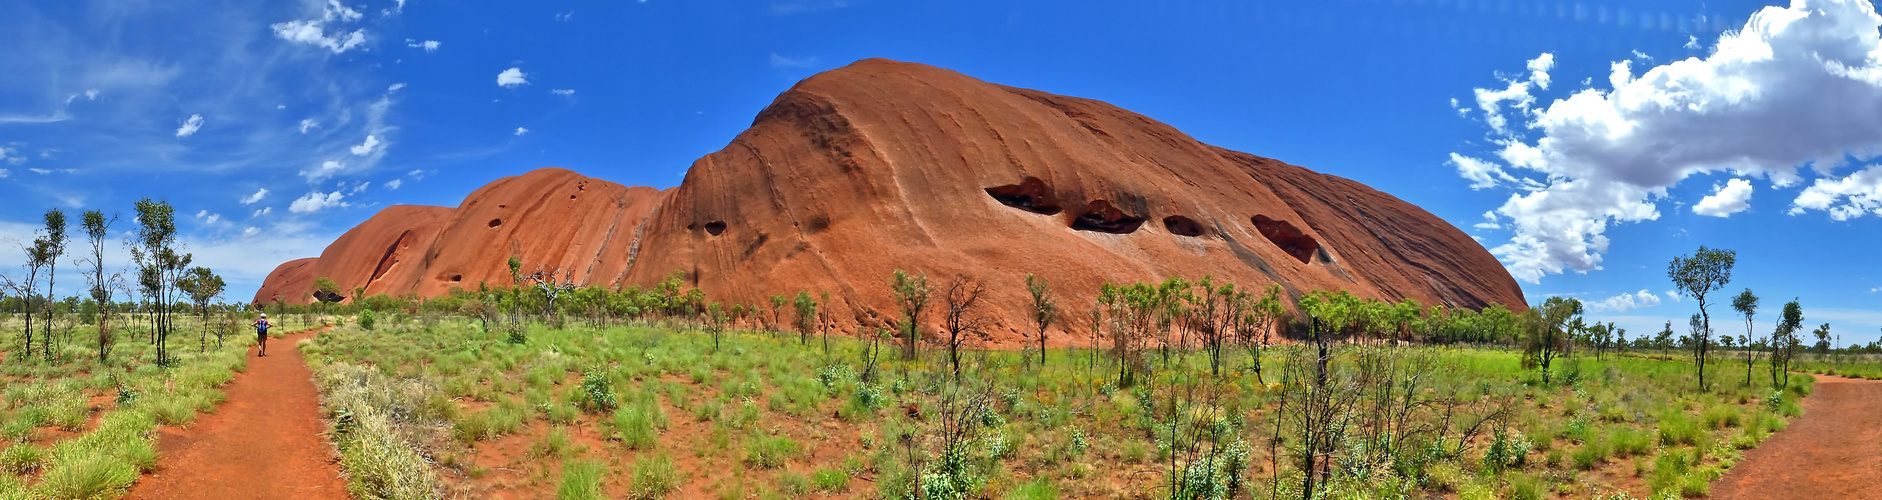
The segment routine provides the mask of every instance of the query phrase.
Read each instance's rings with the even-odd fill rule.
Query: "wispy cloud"
[[[244,197],[240,201],[242,205],[250,205],[260,201],[262,199],[268,194],[268,190],[265,188],[259,188],[254,194]]]
[[[521,127],[515,128],[515,130],[513,135],[518,136],[526,135],[529,131],[529,129]]]
[[[812,66],[817,63],[817,58],[812,56],[794,58],[785,56],[775,53],[771,53],[769,57],[771,67],[776,69],[793,68],[807,68]]]

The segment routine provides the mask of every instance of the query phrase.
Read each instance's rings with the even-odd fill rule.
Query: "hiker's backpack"
[[[258,325],[258,333],[264,334],[268,333],[269,322],[263,319]]]

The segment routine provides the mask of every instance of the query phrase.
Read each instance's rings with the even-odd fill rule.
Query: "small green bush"
[[[366,309],[359,312],[357,323],[363,329],[370,331],[374,330],[377,322],[377,313],[371,309]]]

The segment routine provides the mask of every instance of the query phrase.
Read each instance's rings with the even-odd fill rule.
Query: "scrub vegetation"
[[[1106,286],[1095,319],[1039,321],[1073,331],[1092,349],[1002,350],[976,348],[975,284],[956,280],[935,288],[905,273],[889,281],[915,312],[893,327],[832,336],[813,293],[771,302],[772,309],[708,303],[676,278],[651,290],[565,289],[552,309],[538,287],[490,288],[427,301],[381,297],[361,301],[377,317],[374,329],[345,325],[300,345],[318,373],[350,480],[359,496],[407,498],[438,496],[962,498],[1389,498],[1437,495],[1464,498],[1703,498],[1713,482],[1753,447],[1797,417],[1813,383],[1807,374],[1771,379],[1764,363],[1733,362],[1749,350],[1713,345],[1702,390],[1692,342],[1635,347],[1618,328],[1586,323],[1577,300],[1560,299],[1518,312],[1495,305],[1480,312],[1380,302],[1317,291],[1283,306],[1278,290],[1254,294],[1203,279]],[[361,478],[418,478],[405,485],[368,482]],[[941,326],[911,334],[909,324]]]

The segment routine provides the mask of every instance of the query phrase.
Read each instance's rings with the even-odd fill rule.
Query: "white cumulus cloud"
[[[350,147],[350,152],[355,155],[364,156],[373,153],[375,149],[382,143],[373,135],[368,135],[362,144]]]
[[[336,0],[329,0],[324,7],[320,18],[288,21],[269,25],[278,38],[292,42],[309,44],[328,49],[337,55],[365,44],[366,37],[364,28],[348,32],[341,28],[334,28],[330,34],[328,30],[332,25],[357,21],[364,16],[359,12],[341,4]]]
[[[245,229],[242,234],[242,238],[251,238],[259,234],[261,230],[257,227],[251,226]]]
[[[268,190],[264,188],[259,188],[258,191],[251,195],[242,198],[240,202],[245,205],[253,204],[264,198],[267,194]]]
[[[1594,312],[1621,312],[1633,309],[1656,306],[1661,303],[1661,299],[1649,291],[1644,289],[1634,293],[1625,293],[1602,300],[1590,302],[1586,304],[1589,311]]]
[[[553,94],[565,96],[572,96],[576,91],[572,89],[554,89],[550,92]]]
[[[328,208],[349,206],[349,204],[343,201],[344,195],[339,191],[328,193],[322,193],[315,191],[307,194],[291,203],[289,210],[295,213],[313,213]]]
[[[1882,108],[1882,19],[1868,0],[1796,0],[1788,7],[1766,7],[1749,18],[1743,28],[1720,36],[1711,54],[1657,65],[1636,76],[1628,59],[1611,63],[1610,89],[1587,88],[1539,108],[1529,86],[1541,88],[1549,65],[1530,61],[1528,80],[1511,80],[1504,90],[1477,90],[1479,108],[1495,135],[1497,167],[1459,166],[1460,173],[1475,186],[1500,179],[1499,172],[1532,182],[1535,186],[1520,186],[1496,212],[1510,220],[1512,240],[1491,250],[1517,278],[1534,284],[1548,274],[1599,269],[1610,242],[1603,232],[1611,224],[1658,219],[1657,200],[1690,175],[1724,171],[1768,179],[1780,188],[1800,182],[1799,168],[1809,166],[1826,176],[1853,157],[1863,161],[1882,153],[1882,113],[1850,111]],[[1832,206],[1807,192],[1795,205],[1807,209]],[[1505,104],[1524,115],[1521,126],[1506,122]],[[1842,202],[1844,217],[1861,213],[1857,200]],[[1832,197],[1844,180],[1823,184],[1822,197]]]
[[[500,73],[497,77],[497,85],[505,87],[512,87],[527,84],[526,74],[521,71],[520,68],[512,67]]]
[[[1833,220],[1841,221],[1869,214],[1882,215],[1882,167],[1871,166],[1841,179],[1818,179],[1797,197],[1789,213],[1796,216],[1810,210],[1826,211]]]
[[[395,179],[385,182],[385,186],[389,189],[395,190],[399,189],[402,185],[402,179]]]
[[[422,49],[427,52],[434,52],[440,48],[441,42],[434,40],[428,40],[420,42],[408,39],[407,44],[408,47]]]
[[[176,138],[186,138],[192,136],[200,130],[203,124],[204,118],[199,114],[193,114],[184,121],[184,122],[176,131]]]
[[[514,131],[513,135],[518,136],[526,135],[529,131],[529,129],[521,127],[519,127]]]
[[[1693,206],[1692,210],[1695,214],[1717,217],[1728,217],[1732,214],[1748,209],[1753,190],[1750,181],[1743,179],[1732,179],[1722,186],[1715,185],[1713,194],[1706,196],[1698,203]]]
[[[305,134],[310,130],[316,128],[320,128],[318,123],[315,119],[308,118],[301,121],[299,125],[299,129],[300,133]]]
[[[264,207],[264,208],[257,210],[252,213],[251,218],[259,217],[269,215],[272,211],[272,207]]]

